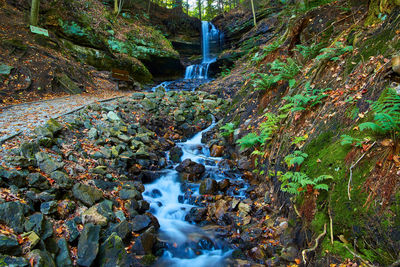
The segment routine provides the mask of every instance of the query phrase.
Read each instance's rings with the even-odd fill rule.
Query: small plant
[[[294,78],[301,70],[301,66],[297,64],[296,60],[289,58],[284,62],[277,59],[270,64],[270,70],[276,75],[270,74],[259,74],[260,79],[256,79],[253,85],[257,90],[265,90],[269,88],[276,83],[282,80],[289,81],[289,87],[293,87],[296,83],[296,81]]]
[[[294,138],[291,144],[294,145],[299,146],[297,147],[301,147],[300,143],[301,144],[308,139],[308,134],[305,134],[305,135],[297,137],[294,137]]]
[[[323,60],[327,59],[332,61],[336,61],[339,60],[339,56],[340,56],[348,52],[352,52],[353,50],[353,46],[344,46],[344,44],[340,42],[336,42],[334,46],[335,47],[330,47],[321,49],[320,52],[323,52],[315,58],[318,60]]]
[[[263,116],[267,118],[267,120],[259,124],[259,134],[252,132],[248,134],[236,141],[240,146],[241,149],[248,148],[258,145],[264,146],[266,142],[272,138],[274,132],[278,129],[278,125],[281,119],[285,118],[288,115],[276,115],[272,113],[267,113]]]
[[[368,129],[380,134],[385,134],[389,133],[393,135],[394,139],[397,136],[400,130],[400,98],[395,89],[389,88],[386,93],[384,97],[371,105],[371,108],[375,114],[374,117],[374,122],[367,122],[359,124],[359,129],[362,131]]]
[[[307,174],[300,172],[286,172],[285,174],[279,177],[279,179],[282,183],[281,188],[282,191],[287,192],[294,195],[298,195],[306,190],[322,190],[329,191],[329,186],[325,182],[330,179],[333,179],[333,177],[328,175],[321,175],[315,179],[311,179]]]
[[[314,58],[319,54],[322,47],[323,43],[319,43],[317,44],[313,44],[309,46],[297,45],[296,44],[296,48],[294,50],[299,52],[303,57],[304,61]]]
[[[301,111],[305,110],[308,107],[312,107],[322,103],[322,99],[323,99],[328,96],[325,92],[331,89],[327,88],[329,89],[315,89],[311,88],[311,86],[310,82],[306,82],[305,89],[304,93],[295,95],[293,96],[287,96],[283,98],[293,104],[293,106],[291,109],[292,112]]]
[[[224,136],[229,136],[235,131],[235,127],[234,123],[227,123],[219,128],[221,129],[219,130],[223,130],[223,132],[221,132],[221,135]]]
[[[293,154],[290,154],[285,157],[284,160],[288,167],[288,168],[293,167],[296,163],[299,167],[301,165],[308,156],[309,155],[305,153],[300,151],[294,151]]]
[[[279,48],[281,46],[282,42],[278,39],[271,44],[262,48],[262,51],[256,53],[254,56],[251,60],[256,63],[258,64],[259,63],[268,55]]]
[[[341,141],[341,145],[345,146],[346,145],[353,145],[357,147],[362,147],[362,140],[357,138],[354,138],[348,135],[341,135],[342,140]]]
[[[221,71],[220,76],[223,78],[231,74],[231,69],[226,67],[227,66],[223,66],[222,68],[221,66]]]

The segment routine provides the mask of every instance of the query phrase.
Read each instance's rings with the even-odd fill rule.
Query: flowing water
[[[216,56],[218,52],[222,46],[224,37],[222,32],[221,32],[210,22],[206,21],[202,21],[202,62],[198,64],[187,66],[184,79],[177,80],[173,81],[166,81],[159,84],[150,90],[154,91],[158,88],[163,87],[166,91],[173,90],[180,90],[193,91],[199,86],[204,83],[208,81],[209,77],[208,73],[210,65],[216,61],[217,56]]]
[[[183,191],[178,172],[174,169],[176,164],[162,176],[152,184],[145,185],[144,198],[150,203],[151,211],[157,218],[160,224],[160,239],[167,244],[166,250],[155,266],[182,266],[199,267],[224,266],[232,251],[229,247],[216,237],[214,232],[205,230],[184,220],[191,208],[195,207],[190,200],[192,197],[199,196],[199,184],[190,184],[190,189]],[[206,129],[198,133],[190,139],[185,142],[176,144],[182,148],[183,154],[180,160],[190,159],[205,166],[207,175],[218,181],[226,178],[223,171],[217,165],[223,158],[210,157],[209,149],[201,142],[202,134],[210,130],[215,126],[215,121]],[[239,176],[231,181],[233,182],[244,183]],[[243,196],[243,190],[237,192],[237,197]]]
[[[185,79],[208,79],[208,71],[210,64],[216,61],[215,50],[219,47],[222,37],[218,29],[210,22],[202,21],[202,56],[203,58],[201,64],[191,65],[186,68]]]

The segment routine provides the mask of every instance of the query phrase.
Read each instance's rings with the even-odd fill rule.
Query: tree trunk
[[[202,20],[202,13],[201,4],[201,0],[197,0],[198,6],[199,15],[199,19]]]
[[[254,0],[251,0],[252,13],[253,15],[254,26],[257,28],[256,19],[256,15],[254,5]]]
[[[39,15],[39,10],[40,0],[32,0],[31,5],[32,3],[31,9],[30,20],[30,24],[34,26],[36,26],[38,25]]]
[[[119,7],[118,0],[114,0],[114,14],[118,14]]]

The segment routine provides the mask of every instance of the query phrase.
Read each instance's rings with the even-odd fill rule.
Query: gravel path
[[[59,98],[35,102],[16,105],[0,109],[0,163],[1,161],[4,150],[14,147],[24,139],[27,139],[34,128],[47,122],[51,118],[56,118],[62,115],[94,102],[110,100],[120,97],[128,96],[132,94],[132,92],[113,91],[111,93],[99,95],[75,95]],[[4,140],[17,135],[19,136],[3,144],[3,140]]]

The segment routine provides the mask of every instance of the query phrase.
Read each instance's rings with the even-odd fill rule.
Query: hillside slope
[[[320,4],[316,1],[310,1],[315,4],[304,8],[293,5],[260,5],[257,12],[258,28],[253,27],[251,12],[248,8],[242,8],[215,19],[214,24],[223,29],[227,40],[227,48],[220,56],[218,61],[223,70],[221,77],[201,88],[231,100],[232,104],[223,123],[211,142],[227,147],[230,155],[237,160],[237,165],[253,183],[260,187],[267,183],[269,190],[265,193],[281,211],[280,215],[288,216],[291,225],[280,239],[282,246],[293,246],[299,249],[312,248],[319,234],[316,253],[312,250],[306,254],[312,265],[321,266],[330,263],[337,263],[336,259],[354,259],[359,262],[386,266],[398,261],[400,246],[399,144],[398,140],[399,96],[396,92],[399,85],[399,76],[391,70],[391,58],[397,54],[400,47],[399,32],[400,8],[393,6],[373,21],[366,3],[335,1],[329,4]]]

